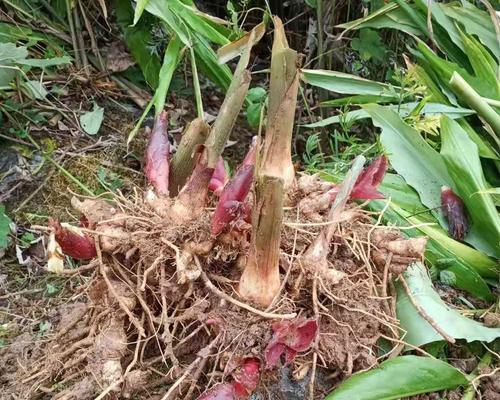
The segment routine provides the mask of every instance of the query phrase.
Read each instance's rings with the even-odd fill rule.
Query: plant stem
[[[256,201],[252,217],[252,232],[250,249],[246,265],[240,280],[239,289],[240,294],[245,298],[266,307],[271,303],[280,289],[279,262],[281,231],[283,216],[283,208],[284,192],[282,179],[277,177],[264,175],[259,178],[256,187]]]
[[[449,83],[453,91],[458,95],[461,100],[469,105],[473,109],[491,126],[495,134],[492,137],[498,145],[498,135],[500,135],[500,116],[460,75],[460,74],[454,71]]]
[[[77,40],[74,23],[72,15],[71,0],[66,0],[66,8],[68,21],[70,29],[71,40],[73,48],[75,59],[75,64],[77,69],[81,69],[82,65],[78,48]]]
[[[323,20],[323,4],[322,0],[317,0],[316,3],[317,26],[317,30],[318,46],[317,45],[318,53],[318,69],[324,69],[323,45],[324,43]]]
[[[191,63],[192,72],[193,78],[193,86],[195,95],[197,110],[198,119],[199,118],[203,119],[204,115],[202,98],[199,80],[197,69],[196,60],[193,47],[190,47]]]
[[[176,152],[173,157],[171,162],[170,185],[170,196],[176,196],[182,187],[183,187],[192,171],[196,161],[194,154],[197,147],[205,142],[210,127],[204,122],[202,118],[195,118],[186,128],[182,136]]]
[[[298,53],[288,47],[282,22],[279,18],[274,17],[275,28],[271,62],[271,70],[268,118],[261,167],[263,175],[274,176],[282,179],[286,190],[292,187],[295,179],[295,173],[291,155],[292,138],[299,82],[298,63]]]

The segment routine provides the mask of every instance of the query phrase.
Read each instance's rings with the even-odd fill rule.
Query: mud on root
[[[55,399],[126,398],[156,395],[164,399],[194,399],[207,389],[241,383],[241,369],[248,360],[256,360],[257,379],[248,386],[243,385],[244,396],[252,392],[273,393],[274,398],[280,398],[278,381],[283,373],[282,364],[290,364],[291,382],[298,382],[318,399],[337,382],[357,371],[374,366],[377,362],[378,350],[377,342],[381,335],[398,341],[399,333],[390,278],[412,259],[421,257],[421,246],[402,238],[399,233],[373,224],[375,215],[353,204],[346,209],[336,229],[326,263],[312,266],[302,257],[322,226],[293,206],[286,209],[281,244],[280,269],[282,286],[279,294],[265,311],[239,300],[237,286],[248,245],[248,229],[242,228],[214,239],[210,237],[210,213],[208,209],[195,221],[179,225],[166,220],[141,201],[117,197],[112,207],[95,200],[73,201],[76,208],[99,227],[92,231],[96,236],[97,258],[70,273],[92,274],[79,299],[86,299],[61,312],[56,334],[42,346],[42,355],[34,359],[15,360],[22,366],[13,376],[12,383],[18,392],[35,398],[47,395]],[[313,320],[317,330],[306,332],[304,325]],[[280,327],[286,326],[288,333],[280,337]],[[199,398],[212,398],[209,391]],[[292,347],[301,341],[309,342]]]

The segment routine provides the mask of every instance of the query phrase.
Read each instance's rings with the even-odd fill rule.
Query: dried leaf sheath
[[[186,182],[194,168],[196,161],[195,155],[197,147],[204,143],[208,135],[209,127],[201,118],[196,118],[187,126],[182,136],[179,144],[171,162],[169,187],[170,191],[170,196],[174,196],[178,194]]]
[[[281,229],[283,217],[283,182],[281,178],[266,176],[262,176],[256,184],[256,199],[252,219],[252,232],[250,248],[245,269],[240,279],[239,290],[240,295],[263,306],[268,306],[279,291],[280,286],[279,263]]]
[[[286,39],[282,22],[278,17],[274,17],[275,30],[272,54],[268,118],[264,148],[262,169],[265,174],[280,177],[284,182],[285,190],[293,185],[295,178],[295,173],[291,155],[292,138],[299,81],[297,52],[289,48]]]

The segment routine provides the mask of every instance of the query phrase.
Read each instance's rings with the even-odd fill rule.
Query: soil
[[[62,276],[46,272],[45,233],[32,228],[32,224],[46,225],[48,215],[77,225],[82,212],[89,220],[96,217],[94,200],[79,198],[90,203],[76,211],[70,199],[82,189],[65,174],[49,165],[11,194],[7,202],[7,212],[17,224],[13,245],[0,260],[0,385],[3,389],[0,398],[93,399],[106,392],[111,398],[162,399],[171,390],[170,399],[193,399],[217,384],[231,381],[231,372],[240,361],[251,357],[259,360],[261,372],[259,384],[251,399],[303,399],[309,397],[311,385],[314,389],[312,398],[321,399],[342,381],[356,372],[369,369],[377,365],[383,353],[378,341],[382,335],[398,340],[398,329],[390,281],[391,271],[371,258],[382,246],[371,241],[376,216],[365,212],[353,203],[348,206],[346,219],[338,225],[322,274],[316,275],[301,258],[322,228],[316,222],[325,218],[325,209],[306,215],[296,208],[306,193],[298,191],[291,193],[281,240],[281,281],[285,283],[278,301],[267,311],[273,315],[264,317],[255,311],[255,304],[250,310],[230,300],[238,300],[237,285],[248,248],[249,228],[223,236],[215,241],[209,236],[213,202],[196,220],[182,223],[166,218],[145,202],[142,195],[145,185],[141,166],[148,128],[143,128],[128,149],[125,141],[139,113],[138,107],[126,111],[111,102],[105,102],[106,118],[100,138],[91,138],[80,132],[60,130],[60,126],[54,127],[55,159],[71,174],[95,193],[103,195],[118,180],[120,191],[105,195],[127,219],[107,227],[126,234],[115,242],[113,251],[106,251],[106,240],[101,241],[102,255],[89,263],[68,264]],[[291,312],[302,320],[316,320],[320,333],[305,351],[300,351],[290,363],[280,368],[267,368],[266,350],[273,338],[272,324]],[[174,97],[168,106],[171,114],[171,135],[174,142],[194,112],[190,103]],[[236,166],[243,157],[253,132],[241,120],[231,138],[236,142],[225,151],[230,165]],[[485,398],[495,399],[499,391],[492,376],[483,389]],[[222,98],[215,92],[207,103],[207,110],[214,113]],[[184,281],[180,281],[179,253],[188,256]],[[45,129],[32,129],[33,139],[41,142],[48,135]],[[6,148],[19,159],[23,157],[16,142]],[[21,239],[25,233],[33,233],[35,237],[29,244]],[[343,275],[341,280],[331,281],[331,271]],[[392,240],[398,232],[384,230]],[[414,398],[434,399],[434,394]],[[36,159],[36,150],[27,160]],[[107,186],[97,180],[100,174]],[[200,276],[200,265],[207,277]]]

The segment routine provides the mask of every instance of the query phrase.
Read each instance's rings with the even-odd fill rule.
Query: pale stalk
[[[171,162],[170,184],[169,189],[171,197],[177,195],[186,182],[193,170],[195,163],[196,163],[195,154],[196,149],[205,142],[210,127],[205,123],[202,118],[196,118],[187,126],[182,136],[179,144]]]

